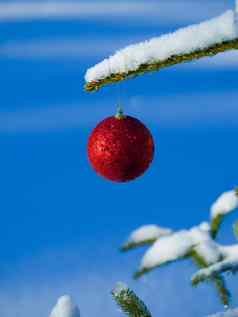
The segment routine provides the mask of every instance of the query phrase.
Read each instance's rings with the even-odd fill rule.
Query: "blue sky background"
[[[1,146],[0,165],[0,208],[1,212],[0,233],[0,317],[40,317],[47,316],[57,297],[66,293],[71,294],[80,307],[83,316],[92,317],[101,314],[112,317],[121,316],[110,296],[110,290],[118,280],[128,283],[146,302],[156,317],[171,317],[175,315],[199,317],[222,310],[214,291],[207,283],[193,290],[188,282],[195,269],[191,263],[183,262],[155,271],[139,281],[132,281],[131,274],[138,264],[144,250],[137,250],[127,254],[120,254],[117,249],[130,231],[143,224],[155,223],[175,229],[192,226],[209,218],[209,206],[220,193],[237,185],[238,176],[237,163],[238,148],[237,105],[238,94],[237,85],[238,55],[234,52],[223,54],[217,57],[174,67],[157,73],[147,75],[116,85],[109,86],[94,94],[83,92],[84,76],[86,69],[124,45],[158,35],[214,16],[233,6],[233,1],[221,0],[131,1],[71,1],[72,9],[62,14],[56,10],[66,2],[59,1],[57,5],[49,1],[55,9],[55,17],[46,17],[38,10],[25,16],[34,1],[1,1],[0,6],[0,142]],[[141,119],[152,131],[156,146],[155,160],[146,174],[135,181],[125,184],[111,183],[97,176],[91,169],[87,161],[86,150],[87,138],[97,122],[114,113],[120,98],[127,113]],[[229,216],[218,240],[225,242],[234,241],[230,225],[237,215]],[[237,305],[238,290],[236,277],[228,277],[229,284],[234,294],[233,305]]]

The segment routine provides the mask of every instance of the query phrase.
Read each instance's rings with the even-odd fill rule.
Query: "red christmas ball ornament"
[[[88,141],[88,158],[94,170],[100,175],[109,180],[117,182],[126,182],[134,179],[141,175],[146,171],[153,159],[154,153],[154,144],[152,136],[146,126],[137,119],[130,116],[125,116],[120,108],[116,115],[107,118],[100,122],[92,132]]]

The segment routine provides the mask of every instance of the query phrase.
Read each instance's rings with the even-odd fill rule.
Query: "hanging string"
[[[123,114],[124,112],[124,104],[123,99],[124,101],[123,94],[123,88],[122,84],[124,84],[120,82],[117,86],[117,113],[119,114]]]
[[[121,84],[123,83],[119,83],[117,89],[117,106],[118,108],[122,108],[122,103],[123,105],[122,98],[122,89]]]

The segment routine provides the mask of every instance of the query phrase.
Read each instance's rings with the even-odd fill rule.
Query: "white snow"
[[[230,191],[224,192],[221,196],[220,195],[216,201],[215,201],[211,207],[211,218],[213,219],[218,216],[220,215],[224,215],[231,212],[232,211],[238,207],[238,196],[235,191],[236,190],[232,190]]]
[[[155,240],[164,236],[170,235],[172,232],[173,231],[167,228],[163,228],[156,225],[145,225],[133,231],[130,235],[128,239],[125,244],[138,244],[144,242],[144,241]]]
[[[209,278],[213,276],[218,273],[220,273],[228,271],[237,271],[238,267],[238,244],[234,245],[228,246],[218,246],[220,251],[221,256],[221,260],[214,263],[207,268],[199,270],[192,278],[193,279],[200,279],[204,280]]]
[[[207,222],[202,222],[199,226],[199,227],[201,230],[207,232],[205,231],[210,232],[210,224]]]
[[[49,317],[80,317],[80,313],[78,307],[75,305],[74,304],[70,296],[66,295],[60,297],[57,302],[52,311]]]
[[[189,238],[187,231],[181,231],[170,236],[162,238],[156,241],[148,250],[145,254],[142,260],[141,264],[140,269],[149,269],[167,262],[175,260],[186,255],[189,249],[191,248],[192,244],[191,240]]]
[[[208,224],[202,223],[200,226],[194,227],[189,230],[185,230],[179,231],[169,236],[161,238],[154,243],[151,248],[148,249],[143,258],[140,266],[140,270],[146,269],[150,269],[168,262],[176,260],[185,256],[193,249],[205,260],[208,264],[216,262],[220,257],[220,251],[218,248],[216,243],[211,239],[208,228]]]
[[[215,314],[216,315],[211,315],[207,317],[238,317],[238,309],[234,309],[232,310],[228,310],[224,312]]]
[[[119,294],[123,291],[129,290],[128,289],[128,287],[125,283],[121,282],[117,282],[117,283],[112,292],[115,296],[121,295]]]
[[[217,244],[213,241],[211,240],[207,240],[203,242],[194,247],[194,249],[205,261],[208,265],[214,263],[220,259],[221,255],[220,251]]]
[[[238,258],[238,244],[234,244],[234,245],[221,246],[221,244],[219,247],[222,253],[224,258],[234,258],[234,257]]]
[[[219,43],[237,38],[238,33],[234,11],[230,10],[220,16],[202,23],[193,25],[180,29],[173,33],[168,34],[143,42],[129,46],[117,52],[113,55],[91,68],[87,70],[85,77],[86,82],[97,81],[116,73],[126,73],[137,70],[141,65],[165,60],[174,55],[189,53],[199,49],[202,49]]]

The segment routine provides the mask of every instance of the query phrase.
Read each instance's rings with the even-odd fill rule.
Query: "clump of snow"
[[[189,235],[187,231],[181,231],[170,236],[162,238],[156,241],[148,250],[145,254],[142,260],[141,264],[140,269],[147,269],[155,267],[167,262],[175,260],[186,255],[189,249],[191,248],[192,244],[191,240],[189,239]]]
[[[217,245],[211,238],[209,232],[209,226],[204,223],[199,226],[194,227],[189,230],[183,230],[175,233],[169,236],[161,238],[154,243],[151,248],[148,249],[143,258],[140,266],[140,270],[146,269],[150,269],[163,264],[169,262],[182,258],[189,254],[194,249],[200,257],[201,256],[208,264],[216,262],[220,257],[220,251]]]
[[[238,196],[235,191],[236,190],[232,190],[230,191],[224,192],[214,203],[211,207],[211,215],[212,219],[220,215],[224,215],[231,212],[232,211],[238,207]]]
[[[116,296],[120,295],[122,293],[120,292],[126,291],[128,290],[128,286],[124,283],[122,282],[118,282],[112,291],[113,295]]]
[[[198,226],[192,228],[189,230],[182,230],[175,233],[169,236],[161,238],[154,243],[151,248],[148,249],[143,258],[140,266],[140,270],[151,269],[155,267],[184,257],[189,254],[193,249],[197,254],[204,259],[204,261],[208,264],[214,263],[219,260],[221,256],[221,252],[217,244],[211,239],[210,234],[210,228],[207,223],[203,223]]]
[[[218,17],[199,24],[180,29],[173,33],[167,34],[150,40],[126,47],[93,67],[87,70],[85,77],[86,82],[97,81],[117,73],[126,73],[137,70],[142,64],[147,64],[166,60],[172,56],[184,54],[209,47],[213,45],[237,38],[238,32],[236,24],[235,14],[231,9]]]
[[[238,258],[238,244],[234,244],[236,245],[219,246],[220,249],[222,253],[224,258],[234,258],[234,257]]]
[[[70,296],[66,295],[60,297],[57,302],[52,311],[49,317],[80,317],[80,313],[78,307],[75,305],[74,304]]]
[[[207,317],[238,317],[238,309],[233,309],[235,310],[228,310],[224,312],[215,314],[216,315],[211,315]]]
[[[208,265],[214,263],[220,259],[221,257],[221,253],[217,244],[212,240],[207,240],[203,242],[194,247],[194,249],[197,253],[197,254],[201,256]]]
[[[213,264],[211,265],[207,268],[199,270],[192,278],[192,280],[198,280],[200,281],[208,279],[212,277],[217,274],[228,271],[236,272],[238,269],[238,244],[234,245],[228,246],[218,246],[221,254],[221,258]]]
[[[199,227],[201,230],[207,232],[205,231],[210,232],[210,230],[211,228],[209,223],[207,222],[202,222],[199,226]]]
[[[172,233],[172,230],[171,230],[167,228],[163,228],[156,225],[145,225],[133,231],[130,235],[126,243],[127,244],[139,244],[145,241],[155,240],[161,237],[169,235]]]

